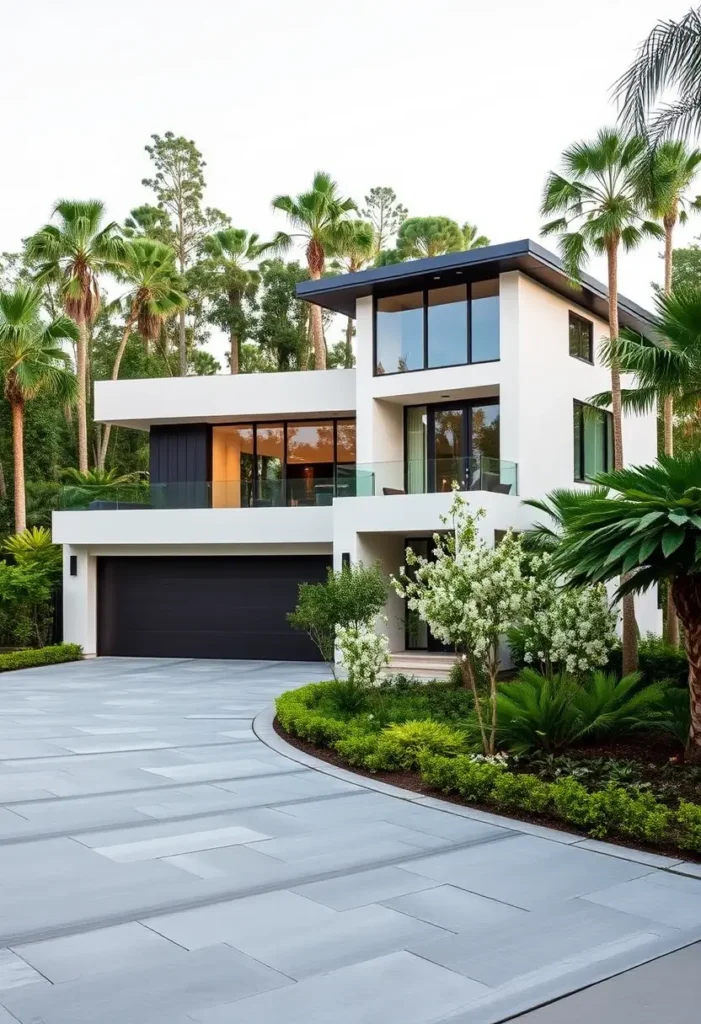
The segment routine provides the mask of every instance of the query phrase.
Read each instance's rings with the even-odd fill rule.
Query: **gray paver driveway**
[[[279,691],[321,676],[320,667],[274,663],[103,659],[0,676],[0,1024],[16,1020],[29,1024],[142,1024],[303,1022],[307,1024],[419,1024],[441,1020],[494,1022],[701,939],[701,878],[674,872],[660,859],[646,863],[610,855],[574,836],[552,834],[407,794],[405,800],[316,770],[263,743],[251,727]],[[265,738],[270,719],[263,716],[255,728]]]

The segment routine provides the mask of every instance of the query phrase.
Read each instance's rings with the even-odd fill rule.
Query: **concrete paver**
[[[324,666],[270,662],[101,659],[0,676],[0,1019],[47,1024],[183,1024],[231,1021],[372,1024],[425,1024],[449,1020],[489,1024],[561,997],[524,1021],[545,1024],[567,1003],[569,1021],[607,1020],[601,1000],[608,990],[614,1003],[627,992],[625,979],[662,971],[680,1007],[700,973],[687,953],[668,953],[701,938],[701,876],[672,874],[663,858],[627,859],[617,848],[535,828],[527,835],[515,822],[406,795],[369,791],[364,780],[327,774],[279,743],[265,744],[253,730],[253,720],[283,690],[326,676]],[[632,968],[637,969],[573,997],[570,992]]]

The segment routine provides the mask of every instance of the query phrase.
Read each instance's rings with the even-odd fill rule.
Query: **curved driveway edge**
[[[583,836],[479,810],[437,798],[429,797],[361,775],[314,757],[285,741],[274,729],[275,707],[269,707],[260,713],[253,722],[253,729],[257,737],[274,751],[311,769],[365,789],[440,811],[555,842],[579,847],[649,867],[701,879],[701,864],[644,851],[637,850],[611,843],[587,839]]]

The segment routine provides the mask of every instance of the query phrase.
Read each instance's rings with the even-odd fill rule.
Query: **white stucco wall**
[[[290,416],[354,414],[355,406],[355,370],[338,370],[143,379],[95,382],[95,420],[147,429],[150,424],[173,422],[217,422],[248,418],[281,418]]]

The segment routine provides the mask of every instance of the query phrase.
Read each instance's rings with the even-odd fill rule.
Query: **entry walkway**
[[[269,707],[276,693],[324,675],[320,666],[269,662],[98,660],[0,675],[0,1024],[126,1024],[273,1024],[424,1024],[446,1020],[491,1024],[701,940],[701,873],[690,867],[474,812],[337,775],[282,744],[272,731]],[[682,981],[698,962],[693,951],[673,961]]]

